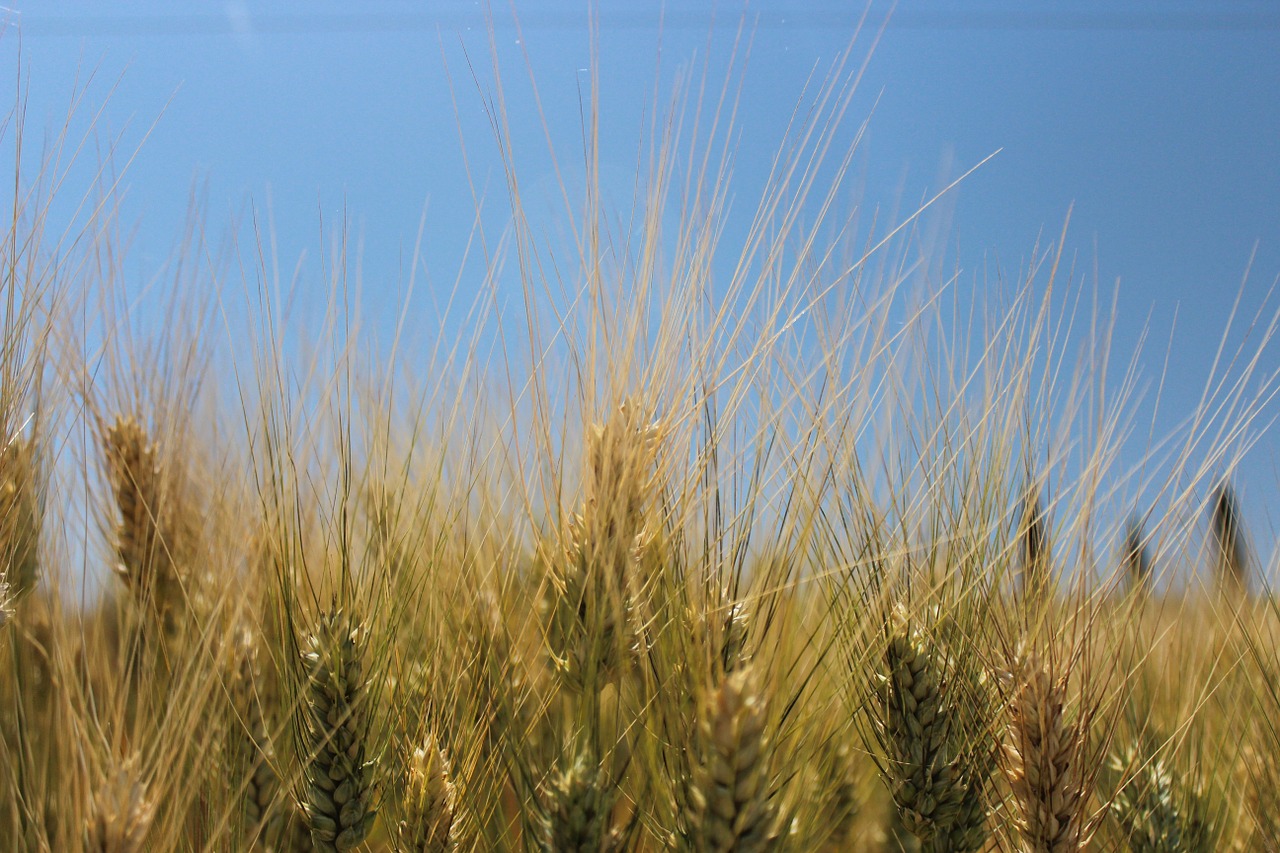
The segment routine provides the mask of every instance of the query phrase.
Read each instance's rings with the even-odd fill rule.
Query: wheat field
[[[1068,229],[1036,246],[1016,277],[930,279],[919,226],[933,202],[867,231],[843,193],[858,134],[847,114],[860,69],[850,52],[805,93],[744,235],[726,239],[734,101],[696,79],[663,102],[627,215],[606,208],[596,167],[600,104],[584,111],[583,150],[558,153],[586,165],[569,240],[554,245],[524,207],[514,153],[500,143],[509,227],[486,235],[453,288],[466,322],[444,323],[427,356],[371,346],[355,316],[345,235],[333,240],[321,333],[300,339],[268,234],[259,229],[221,265],[194,227],[156,323],[141,322],[119,283],[124,251],[112,188],[67,186],[53,154],[17,176],[0,254],[4,291],[0,393],[0,552],[4,579],[0,658],[0,849],[18,851],[987,851],[1280,851],[1280,615],[1231,478],[1242,451],[1261,438],[1276,384],[1258,368],[1280,314],[1257,316],[1247,347],[1229,336],[1198,411],[1133,457],[1142,394],[1137,356],[1111,351],[1109,310],[1076,267]],[[208,297],[210,281],[239,298],[248,321]],[[495,293],[515,279],[522,298],[498,320]],[[499,144],[506,121],[501,85],[487,95]],[[4,126],[21,148],[20,99]],[[53,197],[84,199],[67,223]]]

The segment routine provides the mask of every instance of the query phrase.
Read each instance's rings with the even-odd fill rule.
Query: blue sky
[[[948,208],[949,253],[970,275],[995,259],[1014,275],[1041,234],[1056,237],[1070,208],[1068,247],[1105,288],[1120,282],[1117,349],[1127,351],[1150,322],[1149,377],[1169,365],[1161,424],[1172,425],[1194,407],[1244,271],[1257,250],[1242,304],[1256,309],[1280,270],[1280,10],[1268,2],[903,2],[892,15],[852,106],[852,128],[875,108],[856,168],[866,205],[916,201],[999,149],[998,155],[965,181]],[[141,282],[161,268],[179,235],[193,186],[201,186],[213,227],[268,207],[284,261],[319,247],[320,219],[332,224],[346,215],[362,244],[361,267],[374,323],[401,299],[402,270],[426,210],[427,291],[447,292],[470,224],[472,201],[460,164],[463,138],[477,176],[493,193],[502,189],[496,151],[465,60],[472,58],[486,87],[490,62],[484,3],[361,2],[191,3],[0,0],[12,9],[0,48],[1,81],[21,66],[28,86],[27,143],[61,127],[76,81],[93,75],[78,127],[105,101],[98,138],[119,138],[117,162],[142,145],[127,174],[125,218],[138,224],[126,272]],[[713,72],[724,69],[742,8],[734,3],[671,2],[660,30],[656,3],[618,2],[598,6],[605,181],[624,199],[656,77],[664,95],[677,70],[709,53]],[[852,2],[775,3],[751,3],[754,41],[744,80],[734,193],[745,200],[757,189],[780,131],[815,64],[829,62],[847,45],[862,7]],[[589,84],[589,26],[584,4],[521,0],[519,35],[506,5],[493,11],[500,62],[509,85],[526,92],[523,51],[527,51],[556,144],[570,160],[579,149],[579,95]],[[509,101],[515,146],[530,197],[554,199],[554,178],[536,112],[526,98]],[[1241,479],[1247,505],[1279,510],[1273,438],[1251,454]],[[78,175],[91,176],[97,153],[89,151]],[[446,81],[446,60],[459,100],[456,112]],[[1280,365],[1274,351],[1264,361],[1267,373]],[[873,26],[888,7],[873,8]]]

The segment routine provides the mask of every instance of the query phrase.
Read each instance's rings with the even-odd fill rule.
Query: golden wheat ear
[[[1016,806],[1015,824],[1028,850],[1034,853],[1068,853],[1080,850],[1085,840],[1083,761],[1085,756],[1087,731],[1067,718],[1065,684],[1035,658],[1031,656],[1014,676],[1019,681],[1008,709],[1008,738],[1005,745],[1005,772]]]
[[[173,472],[164,471],[159,448],[135,417],[118,416],[112,423],[101,425],[100,439],[108,479],[119,515],[114,537],[117,562],[112,568],[145,611],[156,616],[171,633],[183,604],[182,580],[175,556],[179,543],[178,526],[184,522]]]
[[[8,443],[0,452],[0,570],[3,583],[7,586],[9,595],[16,600],[35,588],[39,577],[39,546],[43,522],[43,509],[40,496],[40,476],[36,445],[32,439],[19,436]]]
[[[641,570],[654,537],[653,508],[657,482],[657,460],[663,429],[647,421],[640,406],[630,401],[623,403],[609,420],[590,428],[586,444],[585,494],[581,512],[569,519],[562,536],[563,546],[549,568],[545,608],[549,621],[547,633],[551,662],[562,684],[574,693],[596,693],[631,667],[643,652],[644,638],[640,615],[650,583]]]
[[[135,758],[123,762],[105,773],[96,785],[90,806],[89,819],[85,834],[85,848],[88,853],[142,853],[155,815],[155,804],[149,795],[147,785],[137,776],[138,762]]]

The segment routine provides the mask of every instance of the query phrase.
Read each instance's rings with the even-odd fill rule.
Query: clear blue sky
[[[903,0],[892,16],[852,108],[855,126],[878,99],[859,166],[871,205],[918,199],[998,149],[1002,153],[967,180],[954,201],[951,252],[967,271],[995,257],[1014,275],[1041,233],[1055,237],[1073,206],[1069,246],[1106,286],[1120,281],[1118,349],[1128,350],[1149,318],[1156,342],[1166,342],[1177,318],[1165,404],[1170,425],[1194,407],[1250,254],[1258,247],[1244,305],[1256,308],[1280,272],[1280,7],[1271,2],[930,2]],[[76,80],[93,73],[86,107],[108,104],[98,127],[130,154],[155,125],[127,176],[126,218],[139,224],[129,270],[141,280],[159,269],[177,237],[193,184],[203,185],[213,227],[268,203],[285,261],[317,248],[320,213],[332,224],[346,211],[363,244],[362,265],[373,314],[398,302],[401,263],[411,251],[425,206],[430,286],[446,290],[473,207],[460,166],[460,130],[479,176],[501,202],[498,163],[464,58],[490,63],[483,2],[130,2],[0,0],[13,8],[0,47],[1,81],[21,65],[29,85],[28,142],[60,127]],[[600,3],[602,135],[606,179],[621,194],[634,170],[635,139],[653,90],[659,37],[664,80],[710,45],[713,67],[723,69],[741,8],[732,3],[671,2],[660,33],[656,2]],[[756,34],[744,85],[736,177],[742,198],[750,197],[808,74],[847,46],[861,6],[854,2],[773,3],[750,4]],[[579,151],[578,96],[588,83],[589,27],[584,3],[520,0],[521,46],[505,4],[493,12],[504,75],[524,92],[521,47],[528,50],[553,134],[566,159]],[[555,186],[536,114],[527,100],[508,103],[526,187],[549,196]],[[1247,503],[1280,512],[1274,439],[1252,454],[1242,482]],[[446,58],[460,99],[456,114],[444,79]],[[1166,346],[1157,343],[1147,375],[1159,374]]]

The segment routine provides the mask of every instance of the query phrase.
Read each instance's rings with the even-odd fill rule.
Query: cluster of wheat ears
[[[73,224],[53,224],[68,138],[56,139],[29,186],[22,163],[1,255],[4,299],[0,359],[0,553],[4,584],[0,663],[0,849],[18,851],[869,851],[1280,850],[1280,617],[1231,484],[1232,464],[1258,437],[1276,386],[1258,367],[1275,323],[1260,316],[1234,351],[1230,329],[1200,405],[1167,435],[1142,435],[1142,359],[1114,378],[1104,309],[1080,319],[1080,285],[1061,246],[1038,247],[1012,286],[973,282],[940,268],[914,214],[862,227],[842,188],[860,132],[843,122],[860,70],[845,55],[803,100],[745,228],[731,226],[732,86],[710,111],[677,95],[640,161],[634,209],[620,226],[598,192],[598,104],[586,108],[585,196],[566,199],[570,236],[557,243],[524,210],[501,94],[476,86],[497,134],[510,211],[500,240],[480,227],[454,294],[479,293],[464,321],[442,320],[428,347],[364,347],[352,316],[341,240],[324,272],[332,285],[321,344],[298,337],[265,237],[235,263],[215,262],[197,227],[179,252],[172,306],[151,329],[119,281],[121,241],[111,187],[88,194]],[[251,320],[225,321],[239,291]],[[521,320],[510,322],[511,292],[524,292]],[[20,105],[5,126],[22,146]]]

